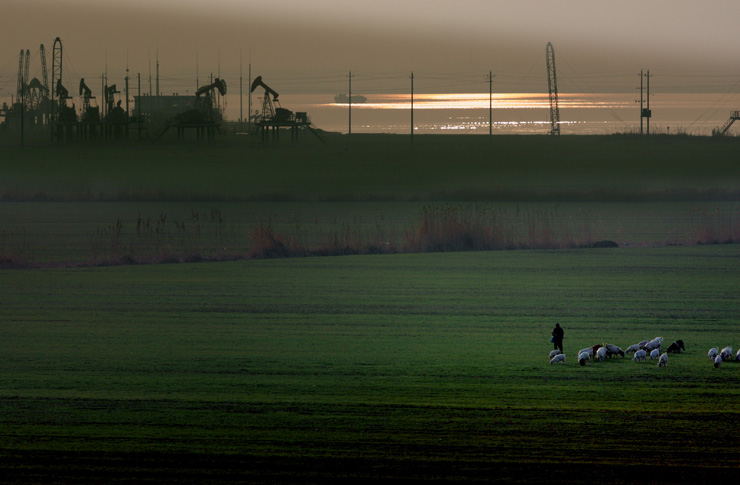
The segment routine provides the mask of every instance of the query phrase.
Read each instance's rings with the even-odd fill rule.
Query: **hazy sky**
[[[492,70],[500,91],[547,91],[545,45],[549,40],[555,47],[560,91],[629,91],[639,84],[639,69],[651,69],[657,90],[726,91],[740,80],[740,0],[551,0],[380,0],[364,1],[342,0],[2,0],[3,40],[0,50],[0,97],[14,93],[20,49],[31,50],[31,77],[40,77],[39,45],[44,43],[50,63],[54,37],[62,38],[64,49],[64,79],[72,92],[81,78],[98,79],[107,70],[110,81],[122,83],[128,61],[131,76],[148,79],[150,61],[153,74],[158,51],[162,92],[193,91],[197,75],[202,86],[210,73],[222,75],[233,89],[239,83],[240,57],[243,61],[245,80],[250,56],[254,75],[261,75],[281,92],[335,92],[346,83],[346,71],[353,70],[359,91],[406,91],[409,73],[413,70],[419,91],[486,91],[485,75]]]

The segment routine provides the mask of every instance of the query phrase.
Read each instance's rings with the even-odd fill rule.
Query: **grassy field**
[[[740,253],[736,245],[715,246],[361,256],[201,264],[1,271],[3,310],[0,401],[0,467],[10,482],[219,481],[337,483],[352,477],[415,480],[592,482],[593,474],[611,473],[610,482],[691,482],[735,477],[739,464],[740,364],[729,363],[715,371],[705,354],[711,346],[740,345],[737,329]],[[580,368],[575,362],[576,350],[602,341],[626,346],[658,335],[687,342],[687,352],[670,358],[668,368],[618,358]],[[566,328],[566,366],[548,365],[549,334],[555,321]]]
[[[343,483],[356,477],[402,483],[424,482],[581,483],[706,483],[735,480],[740,461],[736,445],[740,436],[740,362],[714,369],[706,356],[709,347],[739,346],[740,248],[737,244],[694,244],[740,240],[740,165],[737,161],[738,140],[691,137],[494,137],[417,137],[352,135],[318,143],[263,147],[226,140],[216,145],[73,145],[5,150],[0,161],[0,470],[4,483],[166,482]],[[490,227],[521,240],[511,247],[527,246],[530,239],[616,240],[620,248],[398,254],[434,230],[472,238]],[[583,367],[576,365],[576,350],[598,343],[630,344],[658,336],[686,341],[687,353],[670,357],[668,368],[617,358]],[[249,260],[256,245],[255,228],[314,255],[323,248],[386,244],[392,254]],[[549,335],[556,321],[566,329],[567,365],[548,365]],[[105,265],[241,259],[248,260],[197,264]]]
[[[402,136],[333,137],[326,145],[304,144],[263,147],[228,140],[216,145],[72,145],[6,150],[0,160],[0,262],[10,266],[229,259],[248,257],[256,246],[249,236],[258,226],[269,226],[276,234],[309,252],[331,252],[349,245],[358,253],[365,247],[390,247],[401,252],[420,228],[425,209],[439,214],[452,209],[498,225],[517,242],[529,238],[527,224],[536,219],[540,239],[547,240],[555,227],[568,229],[561,246],[605,239],[632,245],[740,241],[740,165],[736,161],[739,140],[673,136],[645,139],[632,136],[568,137],[524,136],[480,137],[420,136],[413,146]]]
[[[740,139],[674,136],[643,138],[635,136],[499,136],[490,141],[485,137],[447,135],[418,137],[412,146],[407,137],[390,135],[356,135],[332,138],[326,145],[290,144],[265,147],[229,141],[213,145],[161,145],[123,144],[118,146],[77,144],[5,149],[0,162],[0,200],[110,201],[326,201],[409,200],[436,201],[557,201],[738,200],[740,169],[736,161]]]
[[[0,261],[3,255],[17,265],[56,265],[109,263],[131,259],[141,262],[150,262],[174,260],[248,258],[253,245],[251,232],[261,224],[305,247],[318,248],[329,246],[336,240],[353,247],[374,244],[379,247],[402,249],[410,237],[419,231],[425,209],[457,210],[474,215],[481,215],[484,222],[497,222],[505,235],[526,239],[528,217],[549,224],[548,232],[570,234],[577,240],[588,235],[593,240],[613,240],[622,245],[638,246],[740,240],[740,202],[689,201],[685,202],[593,202],[543,203],[487,202],[478,203],[390,202],[175,202],[161,201],[139,202],[46,202],[0,202]]]

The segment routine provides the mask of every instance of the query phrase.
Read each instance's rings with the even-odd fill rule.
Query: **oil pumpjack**
[[[97,131],[101,124],[99,106],[92,106],[91,101],[96,99],[96,97],[92,95],[92,91],[85,82],[84,78],[80,78],[79,93],[83,101],[82,107],[81,122],[82,136],[84,137],[89,136],[93,138],[98,135]]]
[[[173,127],[177,129],[178,138],[183,138],[186,129],[195,129],[198,140],[205,135],[208,140],[213,140],[222,123],[222,115],[215,105],[215,94],[216,90],[222,96],[226,94],[227,90],[227,86],[225,80],[216,78],[211,84],[200,87],[195,94],[195,98],[192,102],[190,109],[175,116],[155,137],[156,140],[163,136],[169,128]]]
[[[217,90],[222,96],[226,94],[227,88],[225,80],[217,78],[209,85],[200,87],[195,94],[196,98],[191,109],[183,113],[178,116],[178,123],[188,123],[192,124],[205,123],[216,123],[220,125],[222,118],[215,106],[213,92]]]
[[[252,83],[250,88],[250,92],[254,92],[258,87],[262,87],[265,92],[263,99],[261,114],[257,114],[255,123],[260,133],[262,142],[268,141],[268,134],[271,130],[273,140],[279,139],[279,133],[281,128],[289,128],[291,132],[291,139],[297,140],[300,127],[305,127],[310,131],[323,143],[324,141],[315,129],[311,126],[311,122],[306,112],[293,112],[280,106],[279,97],[279,93],[270,87],[263,81],[262,76],[257,76]]]

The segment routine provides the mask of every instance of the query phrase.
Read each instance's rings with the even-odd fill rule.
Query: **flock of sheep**
[[[728,361],[732,360],[736,361],[740,361],[740,348],[737,352],[733,357],[733,349],[730,345],[722,349],[721,351],[716,347],[711,348],[708,353],[709,358],[714,362],[714,367],[719,368],[723,361]]]
[[[618,346],[611,344],[598,344],[583,349],[578,352],[578,363],[583,366],[592,361],[597,360],[601,362],[607,359],[618,355],[622,357],[629,353],[634,353],[632,360],[635,362],[657,359],[659,368],[667,366],[669,353],[679,353],[685,350],[684,342],[680,339],[674,342],[661,354],[663,346],[663,337],[657,337],[630,346],[624,351]],[[720,351],[716,347],[709,350],[708,354],[713,363],[715,368],[719,368],[723,361],[740,361],[740,350],[733,356],[733,349],[730,345]],[[560,363],[565,364],[565,355],[559,350],[554,350],[549,353],[550,364]]]

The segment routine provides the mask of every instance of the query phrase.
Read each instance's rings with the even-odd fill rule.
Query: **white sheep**
[[[590,347],[582,349],[578,352],[579,355],[585,352],[586,353],[588,354],[589,358],[589,359],[593,359],[593,349]]]
[[[637,351],[636,351],[633,358],[633,362],[637,362],[640,360],[645,361],[646,359],[646,355],[647,355],[645,350],[639,350]]]
[[[733,349],[731,346],[727,346],[720,351],[720,355],[722,356],[722,360],[724,361],[728,361],[732,360],[733,356]]]
[[[718,348],[714,347],[708,351],[708,356],[710,360],[714,361],[716,357],[719,353]]]
[[[717,355],[715,358],[714,362],[714,366],[715,368],[719,368],[721,365],[723,360],[721,355]]]
[[[581,352],[578,356],[578,361],[581,366],[585,366],[586,364],[590,359],[590,358],[589,354],[585,352]]]
[[[555,356],[550,360],[550,364],[554,364],[559,363],[565,364],[565,354],[559,354]]]
[[[604,361],[607,355],[607,349],[604,347],[602,347],[597,350],[597,354],[596,356],[599,361],[602,362]]]
[[[735,359],[736,361],[740,361],[740,348],[737,352]]]
[[[605,347],[607,351],[607,357],[611,357],[615,355],[619,355],[623,357],[625,356],[625,352],[619,347],[615,345],[609,344],[607,343]]]
[[[663,353],[660,357],[658,364],[658,367],[663,367],[667,366],[668,359],[668,355],[667,353]]]
[[[660,356],[660,350],[656,348],[651,351],[650,354],[649,358],[652,360],[654,359],[658,359]]]
[[[549,359],[551,359],[557,355],[558,355],[562,353],[561,351],[556,349],[556,350],[551,351],[549,355]]]
[[[650,341],[644,346],[644,350],[651,352],[656,349],[658,349],[659,350],[662,346],[662,338],[660,337],[656,337],[656,338]]]
[[[637,344],[639,348],[639,349],[643,349],[645,345],[649,342],[651,341],[649,340],[644,340]]]
[[[639,343],[630,346],[626,349],[625,353],[632,353],[637,351],[640,350],[641,346]]]

